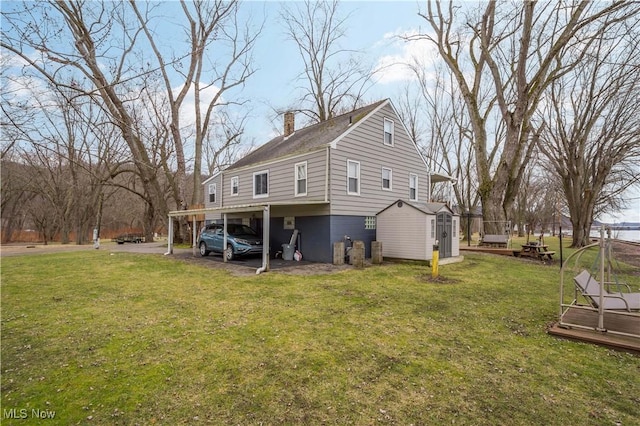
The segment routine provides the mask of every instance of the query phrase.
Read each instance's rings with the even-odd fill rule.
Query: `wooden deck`
[[[509,248],[505,248],[482,246],[471,246],[461,245],[459,248],[460,251],[467,251],[488,253],[501,255],[512,256],[514,255],[514,249]]]
[[[577,308],[568,308],[566,312],[563,314],[562,321],[555,324],[549,328],[548,333],[560,337],[592,343],[640,354],[640,315],[633,316],[617,314],[613,312],[605,312],[604,317],[604,327],[607,331],[600,332],[595,330],[598,325],[598,312]],[[569,324],[593,328],[591,330],[573,327]],[[636,337],[615,334],[615,332],[635,335]]]

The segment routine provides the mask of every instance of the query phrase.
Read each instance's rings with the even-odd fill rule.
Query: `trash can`
[[[282,256],[283,260],[293,260],[294,253],[295,249],[295,246],[290,244],[282,244],[283,252]]]

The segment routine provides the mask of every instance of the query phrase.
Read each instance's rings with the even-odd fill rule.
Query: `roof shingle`
[[[387,100],[385,99],[319,123],[297,130],[287,137],[278,136],[248,154],[229,167],[227,170],[235,169],[255,164],[263,163],[271,160],[287,156],[309,152],[329,144],[367,115],[373,111]]]

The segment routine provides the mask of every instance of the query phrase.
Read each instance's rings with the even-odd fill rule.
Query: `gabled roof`
[[[386,99],[335,117],[329,120],[296,130],[289,137],[278,136],[245,156],[229,167],[227,171],[255,164],[262,163],[279,158],[302,153],[310,152],[332,143],[351,128],[356,126],[364,118],[389,100]]]

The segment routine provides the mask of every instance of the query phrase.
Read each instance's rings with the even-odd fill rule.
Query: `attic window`
[[[384,144],[389,146],[393,146],[394,144],[394,122],[388,118],[384,118]]]

